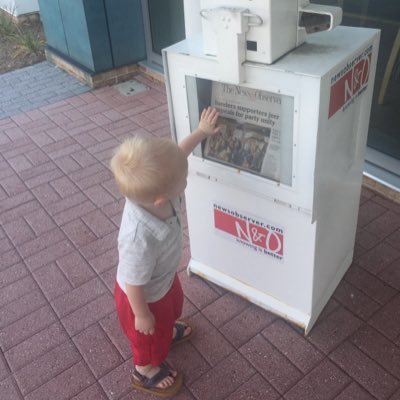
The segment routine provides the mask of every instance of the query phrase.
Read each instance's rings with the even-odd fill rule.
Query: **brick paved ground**
[[[117,258],[116,239],[123,201],[118,195],[107,165],[112,150],[126,135],[138,132],[158,136],[170,135],[164,87],[139,75],[138,79],[151,89],[131,97],[124,97],[112,88],[100,89],[0,120],[0,399],[9,400],[104,400],[152,399],[130,389],[131,360],[129,347],[116,321],[112,293]],[[393,400],[400,399],[400,206],[364,189],[361,200],[355,261],[308,337],[286,322],[232,294],[196,277],[187,278],[185,270],[190,253],[186,227],[184,255],[179,270],[186,296],[185,313],[196,325],[197,332],[193,340],[173,349],[169,359],[185,376],[185,388],[176,399],[185,400],[259,399],[272,400]]]

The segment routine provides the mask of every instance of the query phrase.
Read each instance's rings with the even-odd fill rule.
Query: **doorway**
[[[185,38],[184,11],[183,0],[142,0],[143,17],[145,32],[145,36],[147,56],[147,62],[148,66],[161,72],[163,71],[161,51],[162,49],[182,40]]]

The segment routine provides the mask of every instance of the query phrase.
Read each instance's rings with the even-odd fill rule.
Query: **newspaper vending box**
[[[275,50],[269,60],[258,61],[247,55],[255,49],[271,50],[274,44],[263,45],[265,29],[260,37],[255,30],[272,23],[275,15],[267,15],[261,4],[268,5],[268,12],[274,9],[271,4],[297,3],[293,0],[235,1],[245,4],[244,8],[218,7],[218,1],[213,0],[214,9],[203,9],[201,15],[208,21],[203,26],[203,34],[185,40],[166,49],[163,53],[172,130],[177,142],[198,126],[200,111],[209,104],[219,110],[222,133],[200,144],[189,158],[189,170],[186,202],[191,253],[188,270],[205,278],[295,323],[309,331],[352,261],[362,177],[362,172],[379,41],[379,31],[365,28],[339,27],[331,30],[336,11],[316,9],[324,16],[328,15],[326,31],[310,35],[300,47],[298,41],[308,27],[301,24],[303,8],[296,8],[297,33],[291,49]],[[204,42],[221,29],[211,22],[248,18],[243,38],[236,29],[214,50]],[[226,72],[227,64],[220,56],[229,57],[229,52],[220,49],[224,44],[232,48],[231,68],[236,73]],[[261,8],[250,8],[254,4]]]

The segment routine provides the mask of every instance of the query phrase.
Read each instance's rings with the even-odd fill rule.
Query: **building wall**
[[[39,10],[38,0],[0,0],[0,8],[14,15],[14,16],[18,16],[31,13],[38,12]]]

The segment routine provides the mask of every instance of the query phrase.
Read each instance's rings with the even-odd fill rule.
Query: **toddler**
[[[180,320],[183,304],[183,294],[176,270],[180,260],[182,243],[180,212],[180,196],[185,189],[188,170],[187,157],[201,141],[208,137],[219,133],[220,129],[216,126],[219,114],[214,108],[209,107],[202,112],[198,128],[178,144],[168,139],[136,137],[127,139],[117,149],[111,161],[111,168],[120,191],[126,198],[118,239],[119,260],[114,294],[120,324],[131,344],[134,365],[132,381],[134,388],[163,397],[171,397],[178,393],[183,383],[182,375],[169,366],[165,361],[171,345],[187,340],[193,335],[193,328],[188,321]]]

